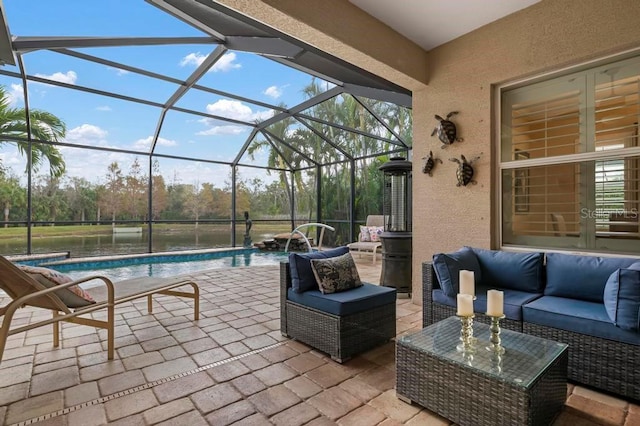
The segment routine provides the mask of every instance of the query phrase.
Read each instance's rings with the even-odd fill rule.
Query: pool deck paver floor
[[[282,337],[279,330],[279,266],[257,266],[201,271],[190,275],[199,283],[201,291],[201,319],[194,323],[190,301],[168,296],[154,297],[154,314],[147,314],[145,299],[116,307],[116,360],[106,360],[105,331],[73,324],[64,324],[60,349],[52,349],[51,327],[43,327],[10,337],[0,369],[0,425],[26,425],[39,418],[38,425],[90,426],[95,425],[336,425],[426,426],[447,425],[451,423],[417,405],[406,404],[395,397],[395,346],[392,342],[350,360],[342,365],[301,343]],[[622,399],[570,384],[565,408],[553,424],[557,426],[640,425],[640,406]],[[421,308],[406,298],[399,298],[397,304],[397,330],[399,335],[421,329]],[[372,265],[369,257],[355,257],[361,276],[365,281],[378,282],[381,262]],[[51,314],[45,311],[26,308],[20,312],[17,322]]]

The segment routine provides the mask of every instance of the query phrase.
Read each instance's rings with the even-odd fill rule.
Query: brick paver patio
[[[147,315],[145,299],[116,307],[116,360],[107,361],[104,330],[64,323],[60,349],[52,349],[51,327],[43,327],[10,338],[0,369],[0,425],[27,424],[86,426],[106,424],[123,425],[361,425],[418,425],[423,426],[450,425],[448,421],[416,405],[408,405],[395,397],[394,342],[371,351],[341,365],[303,344],[282,337],[279,330],[278,265],[201,271],[193,274],[201,289],[201,319],[193,323],[190,302],[166,296],[155,297],[154,314]],[[554,425],[588,426],[595,425],[640,425],[640,405],[578,386],[569,385],[566,406]],[[400,334],[421,328],[421,308],[406,298],[399,298],[397,303],[397,329]],[[378,282],[380,264],[372,266],[369,258],[356,259],[362,278],[371,282]],[[50,313],[25,308],[20,314],[20,321]],[[0,297],[0,306],[7,302]]]

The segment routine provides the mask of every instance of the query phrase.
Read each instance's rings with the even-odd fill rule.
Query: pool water
[[[39,265],[48,268],[54,269],[69,276],[74,280],[91,275],[103,275],[114,281],[144,276],[165,277],[196,273],[202,270],[244,266],[275,265],[287,258],[288,253],[276,252],[262,252],[255,250],[236,250],[193,255],[170,254],[161,256],[126,258],[109,260],[89,261],[70,263],[59,263],[55,262]]]

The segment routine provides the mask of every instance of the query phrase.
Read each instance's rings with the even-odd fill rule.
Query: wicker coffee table
[[[474,323],[474,334],[477,339],[476,352],[466,356],[455,349],[459,342],[460,320],[456,317],[450,317],[413,334],[404,336],[398,339],[396,348],[397,396],[408,402],[413,401],[438,414],[463,426],[495,425],[545,425],[550,423],[563,407],[566,397],[566,391],[568,350],[565,344],[508,330],[501,330],[502,345],[507,351],[501,356],[484,349],[489,343],[489,326],[479,323]]]

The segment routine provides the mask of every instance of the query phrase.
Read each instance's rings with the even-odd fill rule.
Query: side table
[[[460,333],[460,320],[456,317],[451,317],[416,332],[398,339],[396,347],[396,392],[398,397],[408,402],[415,402],[462,426],[530,425],[535,426],[550,424],[563,407],[566,397],[568,347],[564,344],[508,330],[501,331],[502,345],[506,351],[502,356],[485,349],[489,344],[490,331],[486,324],[474,323],[474,334],[477,339],[475,354],[466,354],[456,351]]]

